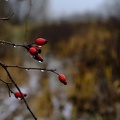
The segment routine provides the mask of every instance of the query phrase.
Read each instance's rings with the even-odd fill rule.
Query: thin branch
[[[0,65],[3,67],[7,74],[9,78],[13,84],[17,89],[20,93],[27,108],[35,120],[37,120],[36,116],[34,114],[30,108],[23,95],[20,89],[17,84],[13,79],[5,64],[3,64],[0,60]]]
[[[9,84],[6,84],[8,88],[9,97],[11,97],[10,91],[12,93],[15,93],[10,89]]]
[[[17,46],[26,48],[27,46],[28,45],[16,44],[11,42],[3,41],[5,40],[0,40],[1,45],[2,44],[6,44],[14,46],[12,47],[17,47]]]
[[[4,85],[5,83],[8,89],[9,97],[11,97],[10,92],[13,93],[14,93],[10,88],[9,84],[11,84],[11,82],[7,82],[3,80],[0,78],[0,81],[4,83]]]
[[[0,78],[0,82],[1,81],[6,84],[11,84],[11,82],[7,82],[3,80]]]
[[[49,71],[54,73],[57,74],[59,73],[54,72],[57,70],[55,69],[50,69],[42,68],[38,68],[34,67],[34,68],[29,67],[25,67],[16,65],[5,65],[5,66],[10,68],[10,67],[22,69],[29,70],[40,70],[41,72],[45,71]]]
[[[35,44],[35,42],[28,44],[24,45],[26,44],[16,44],[11,42],[3,41],[5,40],[0,40],[0,43],[4,45],[6,45],[4,44],[10,45],[14,47],[22,47],[28,50],[28,48],[34,44]]]
[[[12,14],[5,18],[0,18],[0,20],[4,20],[2,21],[9,20],[14,14],[13,12]]]

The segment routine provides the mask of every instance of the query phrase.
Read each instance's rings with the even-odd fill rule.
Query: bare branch
[[[5,40],[0,40],[1,45],[2,44],[6,44],[10,45],[14,47],[16,46],[17,48],[17,46],[26,48],[27,46],[28,45],[16,44],[11,42],[3,41]]]
[[[0,81],[4,83],[4,85],[5,83],[8,89],[9,95],[9,97],[11,97],[10,92],[13,93],[14,93],[10,88],[9,84],[13,84],[11,82],[7,82],[3,80],[0,78]]]
[[[5,64],[3,64],[0,60],[0,65],[3,67],[7,74],[9,78],[13,84],[17,89],[20,93],[27,108],[35,120],[37,120],[36,116],[34,114],[30,108],[23,95],[20,89],[17,84],[13,79]],[[3,81],[2,80],[2,82],[3,82]]]
[[[2,21],[9,20],[14,14],[13,12],[12,14],[5,18],[0,18],[0,20],[4,20]]]
[[[11,84],[11,82],[7,82],[3,80],[0,78],[0,82],[1,81],[6,84]]]
[[[11,42],[3,41],[5,40],[0,40],[0,43],[4,45],[7,44],[5,45],[10,45],[14,47],[22,47],[28,50],[28,48],[34,44],[36,43],[34,42],[35,43],[25,44],[16,44]]]
[[[56,71],[55,73],[56,69],[51,69],[43,68],[39,68],[33,67],[35,68],[31,67],[26,67],[15,65],[5,65],[6,67],[10,67],[22,69],[29,70],[40,70],[41,72],[45,71],[49,71],[54,73],[57,74],[59,73],[57,73]]]

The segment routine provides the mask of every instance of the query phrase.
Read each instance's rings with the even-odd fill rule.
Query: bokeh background
[[[38,118],[38,120],[120,120],[120,1],[118,0],[68,0],[0,0],[0,17],[6,17],[13,13],[15,13],[9,21],[0,21],[0,40],[4,40],[15,43],[22,44],[26,44],[34,42],[37,37],[42,37],[48,40],[48,44],[42,47],[42,56],[44,60],[42,64],[32,59],[28,52],[24,49],[19,47],[14,48],[13,46],[5,45],[0,45],[0,61],[10,65],[19,65],[27,67],[56,68],[58,73],[65,73],[69,85],[65,86],[58,81],[58,76],[50,72],[45,72],[29,70],[29,71],[13,68],[9,69],[12,76],[22,91],[27,93],[28,95],[26,99],[33,112]],[[0,81],[0,120],[33,120],[23,101],[16,100],[13,95],[9,98],[7,87]],[[0,66],[0,78],[6,81],[10,81],[5,71]],[[16,91],[16,89],[11,85],[11,90]]]

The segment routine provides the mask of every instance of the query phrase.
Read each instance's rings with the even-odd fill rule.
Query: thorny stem
[[[20,93],[27,108],[35,120],[37,120],[36,116],[34,114],[30,108],[23,95],[20,89],[17,84],[13,79],[5,64],[3,64],[0,60],[0,65],[3,67],[7,74],[9,78],[13,84],[17,89]]]

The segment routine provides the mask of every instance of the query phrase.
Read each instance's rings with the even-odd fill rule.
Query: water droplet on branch
[[[5,45],[5,43],[0,43],[3,45]]]
[[[42,63],[42,61],[37,61],[40,63]]]
[[[41,72],[45,72],[45,70],[41,70]]]
[[[17,98],[19,100],[23,100],[21,98]]]
[[[29,71],[29,69],[26,69],[26,71]]]

